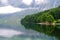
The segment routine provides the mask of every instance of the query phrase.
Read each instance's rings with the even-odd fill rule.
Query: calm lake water
[[[30,29],[31,30],[27,30],[27,29],[22,31],[15,29],[0,29],[0,40],[57,40],[59,39],[54,36],[49,36],[43,33],[38,32]]]
[[[54,30],[54,28],[53,26],[50,30],[48,27],[48,30],[46,26],[43,26],[43,29],[42,27],[41,29],[42,26],[40,25],[29,24],[25,25],[20,24],[20,26],[13,26],[4,24],[0,24],[0,40],[60,40],[60,35],[58,36],[57,34],[53,35],[51,35],[55,33],[50,34],[52,33],[48,33]],[[24,14],[23,13],[23,15],[24,15]],[[22,16],[22,18],[23,18],[23,17]],[[50,25],[50,27],[51,27],[51,26]],[[36,29],[36,27],[37,27],[37,28]],[[38,27],[39,27],[39,28],[38,29]]]

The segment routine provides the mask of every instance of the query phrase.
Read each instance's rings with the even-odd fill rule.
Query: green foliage
[[[55,23],[60,23],[60,19],[59,19],[55,21],[57,22]]]
[[[26,26],[25,27],[25,28],[30,29],[36,30],[36,31],[44,33],[50,35],[58,37],[60,38],[60,34],[59,36],[60,33],[60,25],[56,26],[56,25],[41,25],[36,23],[46,23],[47,22],[49,24],[50,23],[54,24],[52,23],[56,24],[54,23],[60,23],[60,7],[56,7],[58,8],[55,8],[41,12],[39,12],[35,14],[31,15],[27,15],[26,17],[21,20],[22,25]],[[57,36],[57,35],[58,35],[58,36]]]
[[[50,27],[44,26],[46,27],[39,26],[41,27],[36,26],[32,26],[33,24],[40,23],[44,22],[43,23],[45,22],[46,24],[46,22],[51,23],[57,23],[55,22],[60,23],[60,19],[59,21],[60,17],[60,7],[56,7],[58,8],[55,8],[47,10],[40,12],[37,13],[32,15],[28,15],[24,18],[21,20],[21,24],[25,26],[27,27],[25,28],[30,28],[38,31],[42,31],[41,30],[45,32],[48,30],[51,32],[51,28],[53,30],[55,27],[51,27],[50,25]],[[25,25],[32,25],[30,27]],[[60,26],[57,27],[56,25],[57,29],[58,27],[60,30]],[[49,33],[48,31],[47,33]],[[57,21],[56,22],[56,20],[57,20]]]
[[[60,19],[60,7],[56,7],[58,8],[54,8],[40,12],[39,12],[35,14],[26,16],[24,19],[21,19],[25,22],[32,23],[45,22],[54,22],[54,20]]]
[[[54,17],[51,15],[47,13],[45,13],[43,14],[37,18],[37,22],[53,22],[54,21]]]
[[[60,8],[58,7],[59,8],[52,9],[48,12],[53,16],[54,16],[55,19],[60,19]]]
[[[31,23],[25,23],[25,24],[23,24],[25,28],[27,28],[27,29],[31,29],[39,32],[38,32],[47,34],[47,35],[50,35],[50,36],[56,36],[57,37],[59,36],[60,37],[60,35],[59,34],[60,34],[60,30],[58,31],[58,29],[56,29],[54,25],[40,25],[40,24],[34,24],[32,23],[32,24]],[[59,33],[59,34],[58,34]],[[57,36],[58,35],[58,36]]]

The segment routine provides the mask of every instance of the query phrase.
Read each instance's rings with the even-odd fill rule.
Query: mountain
[[[14,13],[12,14],[13,13],[9,14],[0,14],[0,22],[1,26],[2,24],[6,25],[15,26],[20,26],[21,24],[20,25],[20,20],[26,16],[27,15],[35,13],[40,10],[34,9],[26,9],[26,10],[19,12]]]

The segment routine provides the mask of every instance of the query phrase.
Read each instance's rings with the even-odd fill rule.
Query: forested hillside
[[[36,12],[38,13],[32,15],[28,15],[24,18],[21,20],[22,25],[23,24],[28,23],[51,23],[49,24],[53,23],[52,24],[60,23],[60,6],[56,8],[54,8],[40,12]],[[60,28],[60,27],[59,26],[59,28]]]
[[[60,6],[56,8],[54,8],[40,12],[37,13],[32,15],[28,15],[23,19],[22,20],[23,22],[27,22],[31,23],[32,22],[33,23],[44,22],[48,21],[46,22],[53,22],[55,20],[59,20],[60,18]]]

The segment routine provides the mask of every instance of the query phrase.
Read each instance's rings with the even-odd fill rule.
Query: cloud
[[[35,0],[35,3],[38,4],[38,5],[44,3],[42,4],[47,3],[48,3],[48,0]]]
[[[8,3],[8,0],[1,0],[2,3]]]
[[[27,5],[30,5],[32,2],[32,0],[22,0],[22,4],[23,3]]]
[[[9,4],[8,1],[9,0],[0,0],[0,6],[5,6]]]
[[[12,13],[24,10],[25,9],[18,8],[8,5],[9,6],[0,7],[0,14],[5,14]]]

